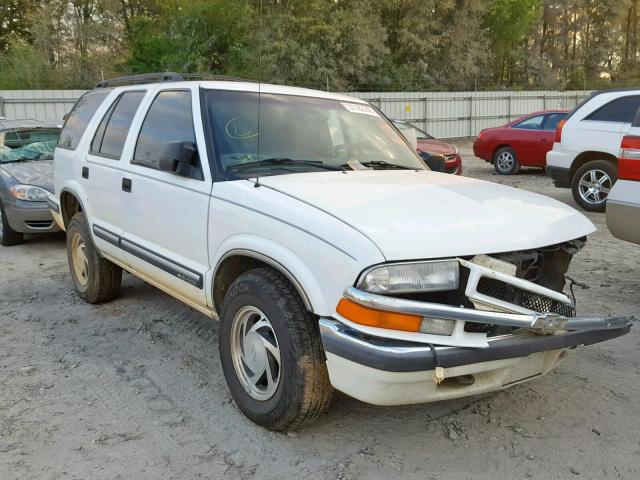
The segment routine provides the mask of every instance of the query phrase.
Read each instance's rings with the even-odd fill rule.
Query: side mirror
[[[421,151],[418,152],[420,156],[431,170],[437,172],[445,172],[445,157],[440,154],[430,154],[427,152]]]
[[[167,144],[159,159],[159,170],[168,172],[187,177],[192,177],[195,171],[197,155],[197,150],[196,145],[192,142],[184,141],[186,142],[174,142]]]

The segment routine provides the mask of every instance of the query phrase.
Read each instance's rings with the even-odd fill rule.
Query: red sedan
[[[552,149],[557,125],[562,120],[568,115],[569,110],[547,110],[526,115],[508,123],[504,126],[482,130],[474,141],[473,147],[474,155],[487,161],[493,163],[496,172],[503,175],[509,175],[517,173],[521,166],[546,168],[546,152]]]
[[[453,145],[442,141],[435,138],[419,128],[412,124],[403,120],[393,120],[394,125],[401,131],[408,128],[412,128],[416,131],[417,143],[417,150],[421,153],[427,153],[433,155],[440,155],[444,157],[445,165],[444,172],[457,175],[462,174],[462,160],[457,148]]]

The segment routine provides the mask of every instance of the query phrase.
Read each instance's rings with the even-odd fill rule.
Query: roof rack
[[[216,75],[205,73],[187,73],[181,74],[173,72],[160,72],[158,73],[151,73],[131,75],[104,80],[96,84],[95,88],[108,88],[118,86],[132,85],[163,82],[177,82],[193,80],[207,80],[230,81],[257,82],[254,80],[246,79],[230,76]]]

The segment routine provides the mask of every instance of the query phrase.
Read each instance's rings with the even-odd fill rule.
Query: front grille
[[[457,166],[452,166],[454,167],[445,167],[445,173],[453,174],[454,173],[457,171]]]
[[[479,281],[476,289],[478,293],[500,300],[518,305],[533,311],[541,313],[554,313],[568,317],[575,317],[575,308],[571,306],[508,284],[498,280],[485,277],[482,277]]]

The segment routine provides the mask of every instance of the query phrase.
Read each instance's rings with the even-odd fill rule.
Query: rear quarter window
[[[624,96],[615,99],[607,103],[585,117],[584,120],[601,121],[620,123],[631,123],[634,119],[640,105],[640,96]]]
[[[108,90],[100,90],[86,93],[80,98],[71,111],[65,122],[58,141],[57,147],[72,150],[76,149],[85,131],[88,124],[96,111],[106,97],[111,92]]]

